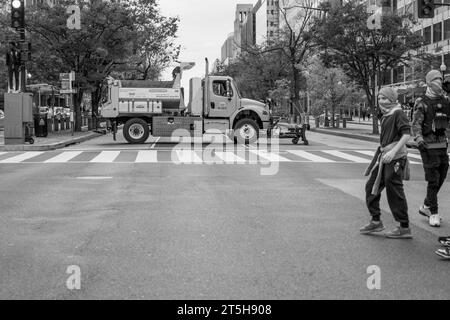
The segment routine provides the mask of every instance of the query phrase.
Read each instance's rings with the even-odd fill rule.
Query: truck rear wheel
[[[238,121],[234,128],[234,136],[236,141],[241,144],[249,144],[253,143],[257,141],[259,136],[259,127],[255,120],[246,118],[248,119],[242,119]]]
[[[129,143],[134,144],[141,144],[145,143],[149,136],[150,131],[147,123],[145,120],[138,118],[133,118],[128,120],[125,124],[123,128],[123,133],[125,138]]]

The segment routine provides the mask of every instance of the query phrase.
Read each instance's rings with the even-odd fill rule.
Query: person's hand
[[[425,152],[427,149],[427,144],[424,140],[420,140],[418,143],[418,147],[417,145],[418,149],[422,152]]]
[[[386,164],[390,163],[394,158],[396,153],[395,154],[394,150],[391,150],[385,154],[382,158],[382,162]]]

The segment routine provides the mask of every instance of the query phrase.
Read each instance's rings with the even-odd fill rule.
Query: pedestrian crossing
[[[74,164],[78,163],[101,164],[113,164],[128,163],[143,164],[148,163],[199,164],[264,164],[276,162],[285,163],[312,163],[335,164],[344,163],[359,164],[367,164],[371,162],[374,152],[370,150],[283,150],[276,152],[268,150],[253,149],[233,151],[222,150],[218,151],[185,149],[179,150],[155,150],[150,150],[81,151],[15,152],[0,152],[0,164],[34,164],[38,163],[49,164]],[[419,154],[409,153],[410,164],[422,164]]]

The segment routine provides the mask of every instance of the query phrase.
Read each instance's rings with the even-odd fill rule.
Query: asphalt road
[[[307,132],[311,146],[292,145],[288,139],[281,142],[277,158],[269,151],[247,150],[236,157],[236,152],[221,149],[222,145],[198,145],[193,149],[187,144],[182,145],[153,140],[142,146],[126,145],[120,134],[117,143],[108,135],[62,150],[26,155],[22,152],[0,154],[0,299],[354,299],[450,299],[449,263],[434,255],[438,235],[450,235],[450,204],[448,183],[441,192],[442,228],[433,230],[416,211],[424,196],[423,169],[419,163],[412,165],[412,180],[405,183],[412,224],[414,240],[391,240],[381,236],[361,236],[357,230],[370,219],[364,202],[364,170],[370,157],[363,153],[376,149],[374,143]],[[380,271],[380,289],[369,290],[367,284],[371,265]],[[67,282],[74,276],[69,266],[78,266],[81,273],[80,290],[69,290]],[[206,164],[196,160],[205,156],[205,150],[225,161],[219,164]],[[383,196],[384,222],[390,228],[395,226]],[[174,164],[176,157],[193,161],[189,164]],[[270,163],[267,159],[282,161]]]

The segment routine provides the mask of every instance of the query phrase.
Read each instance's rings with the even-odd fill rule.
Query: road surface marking
[[[64,163],[69,161],[77,156],[83,152],[80,151],[73,151],[69,152],[64,152],[48,160],[44,161],[44,163]]]
[[[271,162],[292,162],[292,161],[277,154],[269,152],[262,150],[259,151],[255,150],[249,150],[250,152],[259,156]]]
[[[103,151],[96,157],[89,162],[94,163],[111,163],[119,156],[120,152],[121,151]]]
[[[312,154],[312,153],[300,150],[287,150],[288,152],[300,157],[311,161],[314,162],[331,163],[336,162],[336,161],[328,159]]]
[[[113,177],[105,177],[97,176],[93,176],[91,177],[78,177],[75,179],[84,180],[106,180],[113,179]]]
[[[176,150],[176,154],[178,159],[180,163],[186,164],[193,163],[203,163],[203,161],[194,151],[186,150]]]
[[[135,162],[138,163],[154,163],[158,162],[157,159],[157,151],[139,151],[136,158]]]
[[[44,153],[42,152],[27,152],[17,156],[0,161],[0,163],[19,163],[24,161],[38,156]]]
[[[151,149],[154,149],[156,145],[161,138],[162,137],[158,137],[157,139],[151,147]]]
[[[215,155],[223,161],[228,164],[231,163],[231,164],[236,163],[246,163],[246,160],[234,154],[234,152],[215,152]]]
[[[359,157],[344,153],[340,151],[330,150],[323,150],[322,152],[329,154],[333,156],[341,158],[352,161],[358,163],[370,163],[371,161],[367,159]]]
[[[375,153],[374,151],[367,151],[357,150],[353,150],[356,152],[367,155],[374,157]],[[421,157],[410,153],[408,153],[408,157],[414,158],[421,159]],[[419,162],[411,161],[410,159],[410,163],[413,164],[422,164]]]
[[[359,153],[373,157],[375,154],[375,152],[373,151],[357,150],[351,150],[356,152]]]

